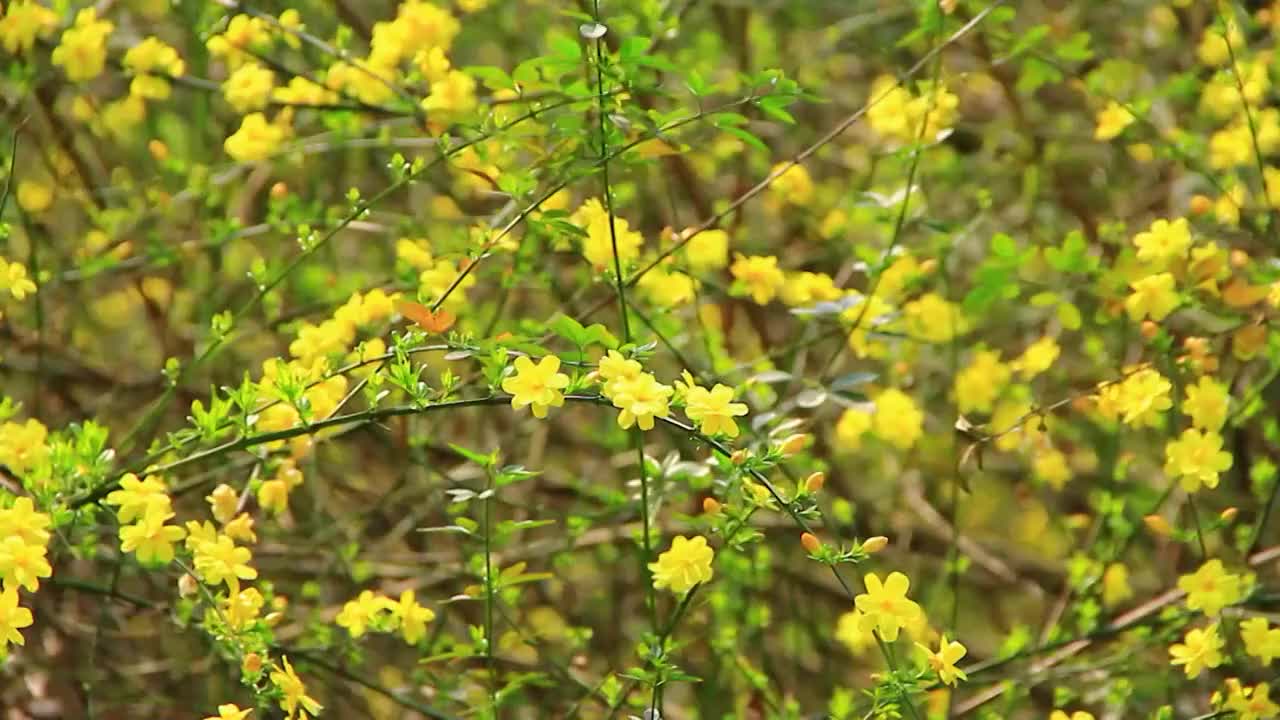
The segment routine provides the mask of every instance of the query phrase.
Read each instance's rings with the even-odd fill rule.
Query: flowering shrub
[[[854,3],[439,1],[296,3],[12,0],[0,10],[3,106],[0,215],[0,703],[12,717],[399,718],[1277,718],[1271,663],[1280,656],[1277,485],[1280,387],[1280,111],[1273,88],[1280,3],[1181,0],[1081,3],[926,0]]]

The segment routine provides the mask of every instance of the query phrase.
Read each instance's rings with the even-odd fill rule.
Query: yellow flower
[[[684,258],[690,270],[700,273],[709,272],[723,268],[728,265],[730,240],[727,231],[716,229],[709,229],[692,236],[683,248]],[[685,230],[680,237],[687,237],[690,230]]]
[[[398,603],[392,606],[393,615],[399,622],[402,635],[407,644],[416,645],[426,634],[426,625],[435,619],[435,612],[417,603],[414,590],[404,590],[401,595]]]
[[[442,114],[445,118],[467,113],[475,109],[477,103],[475,94],[476,82],[470,75],[458,70],[449,70],[441,80],[431,83],[429,95],[421,103],[421,107],[427,112],[430,119],[438,120]]]
[[[1273,718],[1280,714],[1280,707],[1269,698],[1269,684],[1264,682],[1251,687],[1242,687],[1238,680],[1232,679],[1227,681],[1229,690],[1225,706],[1229,710],[1234,711],[1236,720],[1263,720]]]
[[[538,418],[546,418],[549,407],[559,407],[564,405],[563,389],[568,386],[570,379],[566,374],[559,373],[560,361],[557,356],[546,356],[535,365],[531,359],[525,356],[520,356],[514,362],[516,374],[502,381],[502,389],[511,395],[512,408],[518,410],[527,405],[531,407],[532,414]]]
[[[875,646],[875,637],[871,628],[864,622],[865,614],[856,608],[841,615],[838,620],[835,635],[836,640],[846,647],[852,655],[860,655]]]
[[[453,261],[442,258],[434,260],[429,268],[422,271],[419,276],[419,291],[421,296],[432,302],[444,296],[445,292],[453,288],[442,304],[443,309],[457,309],[467,304],[466,291],[476,284],[475,273],[469,273],[459,282],[461,271]],[[455,282],[459,283],[454,287]]]
[[[690,276],[678,271],[668,271],[661,268],[654,268],[640,278],[638,285],[648,299],[656,305],[662,307],[672,307],[689,303],[695,298],[696,282]]]
[[[612,397],[623,381],[633,380],[641,375],[643,371],[642,365],[638,361],[626,358],[620,353],[614,350],[608,350],[605,356],[600,359],[597,366],[596,374],[603,382],[602,393],[607,397]]]
[[[686,404],[685,413],[692,420],[699,423],[701,432],[710,435],[723,434],[731,438],[738,437],[739,429],[733,417],[746,415],[748,411],[747,404],[732,402],[734,395],[733,389],[722,384],[717,384],[710,390],[696,385],[689,388],[686,394]]]
[[[205,499],[210,505],[213,516],[219,523],[224,524],[230,521],[236,514],[239,501],[239,497],[235,490],[228,485],[224,483],[218,485]]]
[[[963,413],[976,412],[989,413],[995,400],[1011,376],[1012,372],[1010,367],[999,360],[999,352],[983,350],[976,353],[968,366],[963,369],[957,374],[955,382],[955,393],[958,409]]]
[[[612,386],[613,392],[611,399],[615,407],[619,408],[618,423],[621,428],[628,429],[637,423],[641,430],[653,429],[655,417],[667,417],[669,413],[669,399],[674,391],[672,387],[659,383],[653,375],[648,373],[642,373],[633,378],[619,380]]]
[[[710,581],[713,575],[712,564],[714,553],[703,536],[697,536],[691,539],[682,536],[678,536],[673,539],[670,549],[660,555],[657,561],[649,564],[648,568],[653,575],[654,587],[658,589],[667,589],[678,595],[683,595],[697,585]]]
[[[1240,633],[1245,646],[1245,650],[1248,655],[1258,658],[1262,665],[1270,665],[1276,657],[1280,656],[1280,628],[1271,628],[1266,618],[1260,617],[1253,617],[1240,622]]]
[[[117,515],[121,523],[128,523],[147,514],[148,508],[157,505],[167,512],[170,502],[165,484],[158,476],[151,475],[140,481],[133,472],[121,477],[120,488],[108,494],[105,500],[107,504],[120,506]]]
[[[53,64],[63,67],[68,79],[73,82],[83,82],[97,77],[103,70],[107,54],[106,39],[114,29],[114,25],[109,21],[97,19],[97,10],[91,7],[80,10],[72,27],[65,31],[51,56]]]
[[[289,134],[287,129],[280,125],[267,122],[265,116],[258,111],[244,116],[239,129],[225,140],[224,147],[229,156],[239,162],[250,162],[263,160],[274,154]]]
[[[357,598],[347,602],[335,619],[336,624],[346,629],[353,639],[364,635],[369,625],[374,622],[378,621],[380,613],[391,613],[398,606],[388,598],[380,595],[375,595],[371,590],[363,590]]]
[[[34,509],[33,501],[28,497],[22,496],[15,499],[13,505],[8,508],[0,508],[0,537],[15,537],[30,545],[46,546],[50,538],[49,528],[52,522],[49,516]]]
[[[1244,593],[1243,578],[1225,571],[1222,562],[1216,558],[1204,563],[1194,574],[1182,575],[1178,581],[1178,587],[1187,593],[1186,603],[1189,609],[1202,611],[1206,615],[1212,617],[1218,615],[1223,607],[1231,605],[1241,600]]]
[[[286,656],[281,657],[283,668],[274,668],[270,674],[270,680],[283,694],[279,702],[279,707],[287,713],[288,720],[303,718],[308,714],[312,716],[318,716],[323,707],[315,700],[306,694],[306,688],[303,682],[296,674]]]
[[[225,582],[234,594],[239,591],[239,579],[255,579],[258,575],[257,571],[248,564],[252,556],[249,548],[237,547],[232,539],[223,533],[217,536],[216,541],[201,543],[194,550],[194,559],[195,569],[203,581],[214,585]]]
[[[1197,384],[1186,386],[1186,398],[1182,405],[1183,412],[1189,415],[1195,427],[1208,431],[1217,431],[1224,425],[1228,412],[1229,396],[1225,387],[1208,376],[1201,376]]]
[[[19,630],[31,625],[33,621],[32,613],[29,609],[19,606],[18,586],[6,584],[0,596],[0,653],[11,643],[24,646],[25,642]]]
[[[336,103],[339,99],[338,94],[327,88],[305,77],[295,76],[284,87],[276,87],[272,92],[272,99],[279,102],[296,105],[322,105]]]
[[[236,704],[222,704],[217,707],[219,715],[215,716],[208,716],[203,720],[245,720],[253,709],[240,709]]]
[[[58,26],[58,14],[32,0],[16,0],[10,3],[4,16],[0,21],[0,43],[7,53],[14,55],[26,53],[34,44],[37,37],[46,39]]]
[[[1200,62],[1209,67],[1219,67],[1225,65],[1229,62],[1232,49],[1238,54],[1243,50],[1245,41],[1241,32],[1234,22],[1231,22],[1225,34],[1219,27],[1206,28],[1196,51]]]
[[[875,399],[876,408],[873,419],[873,425],[878,438],[902,450],[910,449],[923,433],[923,424],[924,416],[910,396],[895,388],[891,388],[881,392]]]
[[[900,572],[892,572],[883,583],[875,573],[869,573],[863,578],[867,591],[855,597],[855,605],[864,615],[862,622],[865,629],[875,629],[886,643],[897,640],[901,628],[912,625],[924,614],[920,606],[906,597],[910,582],[906,575]]]
[[[222,34],[211,37],[206,43],[207,48],[213,56],[223,59],[231,69],[237,68],[245,62],[252,61],[253,57],[245,51],[259,48],[270,42],[271,36],[266,19],[239,14],[231,19],[226,29]]]
[[[51,206],[53,199],[53,190],[50,185],[32,180],[23,180],[17,183],[16,197],[19,206],[28,213],[36,214],[45,211]]]
[[[1017,360],[1013,361],[1012,366],[1023,378],[1030,379],[1049,369],[1060,355],[1060,347],[1052,337],[1044,336],[1027,347],[1023,353]]]
[[[224,525],[223,531],[231,538],[248,543],[253,543],[258,540],[253,528],[254,524],[254,518],[247,513],[242,512],[229,522]]]
[[[33,592],[39,590],[39,579],[50,577],[53,571],[46,558],[47,548],[43,545],[27,544],[21,537],[11,536],[0,541],[0,577],[5,587],[22,587]]]
[[[1154,370],[1148,368],[1132,373],[1115,389],[1117,408],[1124,422],[1135,427],[1151,427],[1156,425],[1162,413],[1172,407],[1170,395],[1172,387],[1169,381]]]
[[[967,675],[954,664],[965,656],[967,651],[964,645],[957,641],[948,642],[947,637],[944,633],[941,638],[938,651],[934,652],[922,644],[916,642],[916,646],[925,652],[929,666],[938,674],[940,681],[947,685],[955,685],[957,681],[967,681]]]
[[[1217,633],[1217,625],[1215,624],[1203,629],[1192,629],[1187,632],[1182,643],[1175,644],[1170,647],[1171,665],[1184,667],[1187,678],[1196,678],[1205,668],[1217,668],[1223,661],[1221,650],[1223,642]]]
[[[733,276],[757,304],[764,305],[769,303],[776,295],[785,281],[784,273],[777,267],[777,258],[773,256],[745,256],[738,254],[730,270]]]
[[[1140,260],[1164,267],[1171,260],[1184,256],[1191,245],[1191,235],[1187,218],[1179,218],[1171,222],[1164,219],[1156,219],[1148,230],[1137,234],[1133,240],[1137,249],[1137,256]]]
[[[288,506],[288,488],[285,482],[279,479],[272,479],[263,482],[257,492],[257,499],[259,504],[264,510],[277,514],[284,512]]]
[[[906,321],[908,335],[926,342],[939,343],[949,342],[955,335],[965,332],[967,325],[959,307],[934,293],[927,293],[916,300],[906,303],[903,307],[903,314]]]
[[[801,206],[810,202],[812,198],[814,189],[813,181],[804,166],[786,161],[774,165],[771,169],[771,175],[780,172],[774,179],[770,186],[770,191],[791,204]]]
[[[1036,477],[1043,480],[1056,490],[1061,490],[1071,476],[1071,470],[1066,457],[1063,453],[1055,448],[1050,447],[1037,453],[1032,464],[1033,472]]]
[[[1190,427],[1184,431],[1178,440],[1170,441],[1166,446],[1166,462],[1163,471],[1171,477],[1181,478],[1182,487],[1188,492],[1194,492],[1204,486],[1211,489],[1217,487],[1219,480],[1219,473],[1231,467],[1233,459],[1231,453],[1222,449],[1223,439],[1217,432],[1198,430]]]
[[[273,72],[257,62],[244,64],[232,73],[222,85],[223,96],[238,113],[244,114],[265,107],[273,91],[275,80]]]
[[[265,601],[260,592],[255,588],[250,587],[226,598],[223,603],[224,615],[228,624],[235,629],[243,628],[249,623],[258,618]]]
[[[15,299],[21,301],[30,293],[34,293],[38,287],[28,278],[26,267],[19,262],[10,262],[0,256],[0,292],[8,291]]]
[[[843,451],[855,451],[861,447],[862,436],[873,426],[873,414],[857,408],[848,408],[842,414],[836,424],[835,433],[837,449]]]
[[[816,302],[831,301],[841,298],[843,291],[836,286],[834,280],[828,274],[803,271],[785,274],[785,281],[781,290],[781,298],[784,303],[793,307],[805,307]]]
[[[152,73],[160,71],[169,76],[182,76],[185,71],[185,64],[176,49],[157,38],[152,36],[146,38],[126,51],[122,63],[128,70],[138,74]]]
[[[1124,300],[1124,305],[1131,319],[1137,321],[1148,318],[1158,322],[1164,319],[1181,303],[1176,290],[1174,277],[1171,273],[1164,272],[1147,276],[1130,283],[1133,292]]]
[[[119,532],[122,552],[134,552],[139,562],[145,565],[159,565],[168,563],[174,559],[174,544],[183,539],[186,534],[182,527],[171,525],[165,525],[165,521],[173,517],[173,513],[161,510],[153,505],[148,510],[145,516],[135,524],[122,527]]]
[[[1134,116],[1122,105],[1113,100],[1108,103],[1106,107],[1097,114],[1096,121],[1095,139],[1101,141],[1108,141],[1117,137],[1135,120]]]
[[[1109,564],[1103,573],[1102,584],[1103,588],[1102,595],[1103,603],[1108,609],[1119,605],[1132,597],[1134,593],[1129,582],[1129,573],[1127,567],[1122,563],[1117,562]]]
[[[618,260],[624,268],[639,256],[644,237],[639,232],[631,230],[627,220],[614,216],[611,230],[610,217],[606,211],[590,212],[586,230],[587,236],[583,241],[583,256],[595,267],[611,273],[614,269],[614,239],[616,235],[617,254]]]

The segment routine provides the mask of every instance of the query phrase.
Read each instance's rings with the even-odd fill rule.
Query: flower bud
[[[1237,269],[1246,267],[1249,264],[1250,258],[1247,252],[1239,249],[1233,249],[1230,254],[1230,261],[1233,267],[1237,268]]]
[[[1208,212],[1212,207],[1212,200],[1203,194],[1197,194],[1190,199],[1189,208],[1192,214],[1199,215]]]
[[[271,186],[270,195],[272,199],[280,200],[284,198],[288,195],[289,191],[287,184],[281,181],[278,181]]]
[[[817,493],[823,489],[825,482],[825,474],[821,471],[810,474],[805,481],[805,489],[810,493]]]
[[[198,589],[198,584],[196,579],[191,574],[187,573],[181,576],[178,582],[178,590],[181,597],[190,597],[196,593]]]
[[[162,162],[169,157],[169,148],[165,143],[157,139],[153,139],[148,142],[148,150],[152,156],[157,161]]]
[[[1172,535],[1172,528],[1163,516],[1152,514],[1144,517],[1143,521],[1149,531],[1156,535],[1163,537],[1168,537]]]
[[[1141,325],[1141,333],[1143,337],[1149,340],[1155,337],[1160,332],[1160,326],[1156,323],[1150,320],[1144,320]]]
[[[873,554],[882,550],[888,545],[889,541],[887,537],[883,536],[873,536],[865,540],[861,545],[861,549],[868,554]]]
[[[703,512],[710,515],[717,514],[722,510],[722,504],[712,497],[706,497],[702,502],[702,506]]]
[[[244,656],[242,663],[242,671],[249,673],[258,673],[262,668],[262,657],[257,653],[250,653]]]
[[[740,449],[733,452],[730,458],[731,462],[735,465],[743,465],[750,456],[750,452],[744,449]]]
[[[808,532],[806,532],[801,535],[801,543],[805,550],[811,554],[818,552],[822,545],[821,541],[816,536]]]
[[[1238,508],[1233,506],[1225,509],[1220,513],[1220,519],[1224,522],[1231,522],[1238,515]]]
[[[802,433],[798,433],[790,436],[783,440],[779,448],[784,456],[792,456],[802,451],[809,443],[811,438],[808,434]]]

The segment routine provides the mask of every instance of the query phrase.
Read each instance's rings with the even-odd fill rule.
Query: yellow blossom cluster
[[[365,590],[356,598],[346,602],[334,621],[354,638],[359,638],[369,630],[400,633],[407,644],[415,645],[426,636],[426,626],[435,619],[435,612],[419,604],[413,590],[404,590],[398,602],[369,590]]]
[[[25,640],[20,630],[31,625],[33,618],[31,611],[20,605],[19,588],[34,592],[39,589],[39,579],[51,577],[52,569],[47,559],[51,520],[49,516],[36,510],[32,498],[21,496],[7,498],[11,501],[8,507],[0,507],[0,609],[0,655],[6,654],[8,644],[24,645]]]
[[[914,94],[890,75],[882,75],[873,82],[869,93],[870,103],[866,116],[871,127],[881,136],[898,144],[912,144],[918,141],[929,143],[937,141],[954,124],[959,104],[959,98],[947,89],[944,84],[920,83],[919,94]]]
[[[835,427],[836,446],[842,451],[851,452],[858,450],[866,433],[871,432],[882,441],[901,450],[907,450],[914,446],[923,433],[924,414],[910,395],[897,388],[888,388],[879,392],[874,398],[874,409],[859,407],[848,408],[841,415]]]
[[[117,518],[121,524],[120,537],[122,551],[134,553],[138,561],[145,565],[163,565],[173,561],[175,554],[174,545],[187,535],[181,526],[167,524],[175,515],[166,483],[158,475],[149,475],[139,480],[137,475],[130,473],[121,478],[118,489],[107,495],[106,504],[118,506]]]

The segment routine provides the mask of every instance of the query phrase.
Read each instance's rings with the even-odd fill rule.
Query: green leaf
[[[486,86],[492,90],[507,89],[514,89],[516,84],[509,74],[502,69],[495,66],[469,66],[464,68],[465,72],[478,79]]]
[[[548,329],[580,347],[588,344],[587,329],[576,320],[559,312],[547,325]]]
[[[724,127],[720,129],[726,133],[735,136],[753,147],[766,153],[770,152],[767,145],[756,136],[738,127]]]

